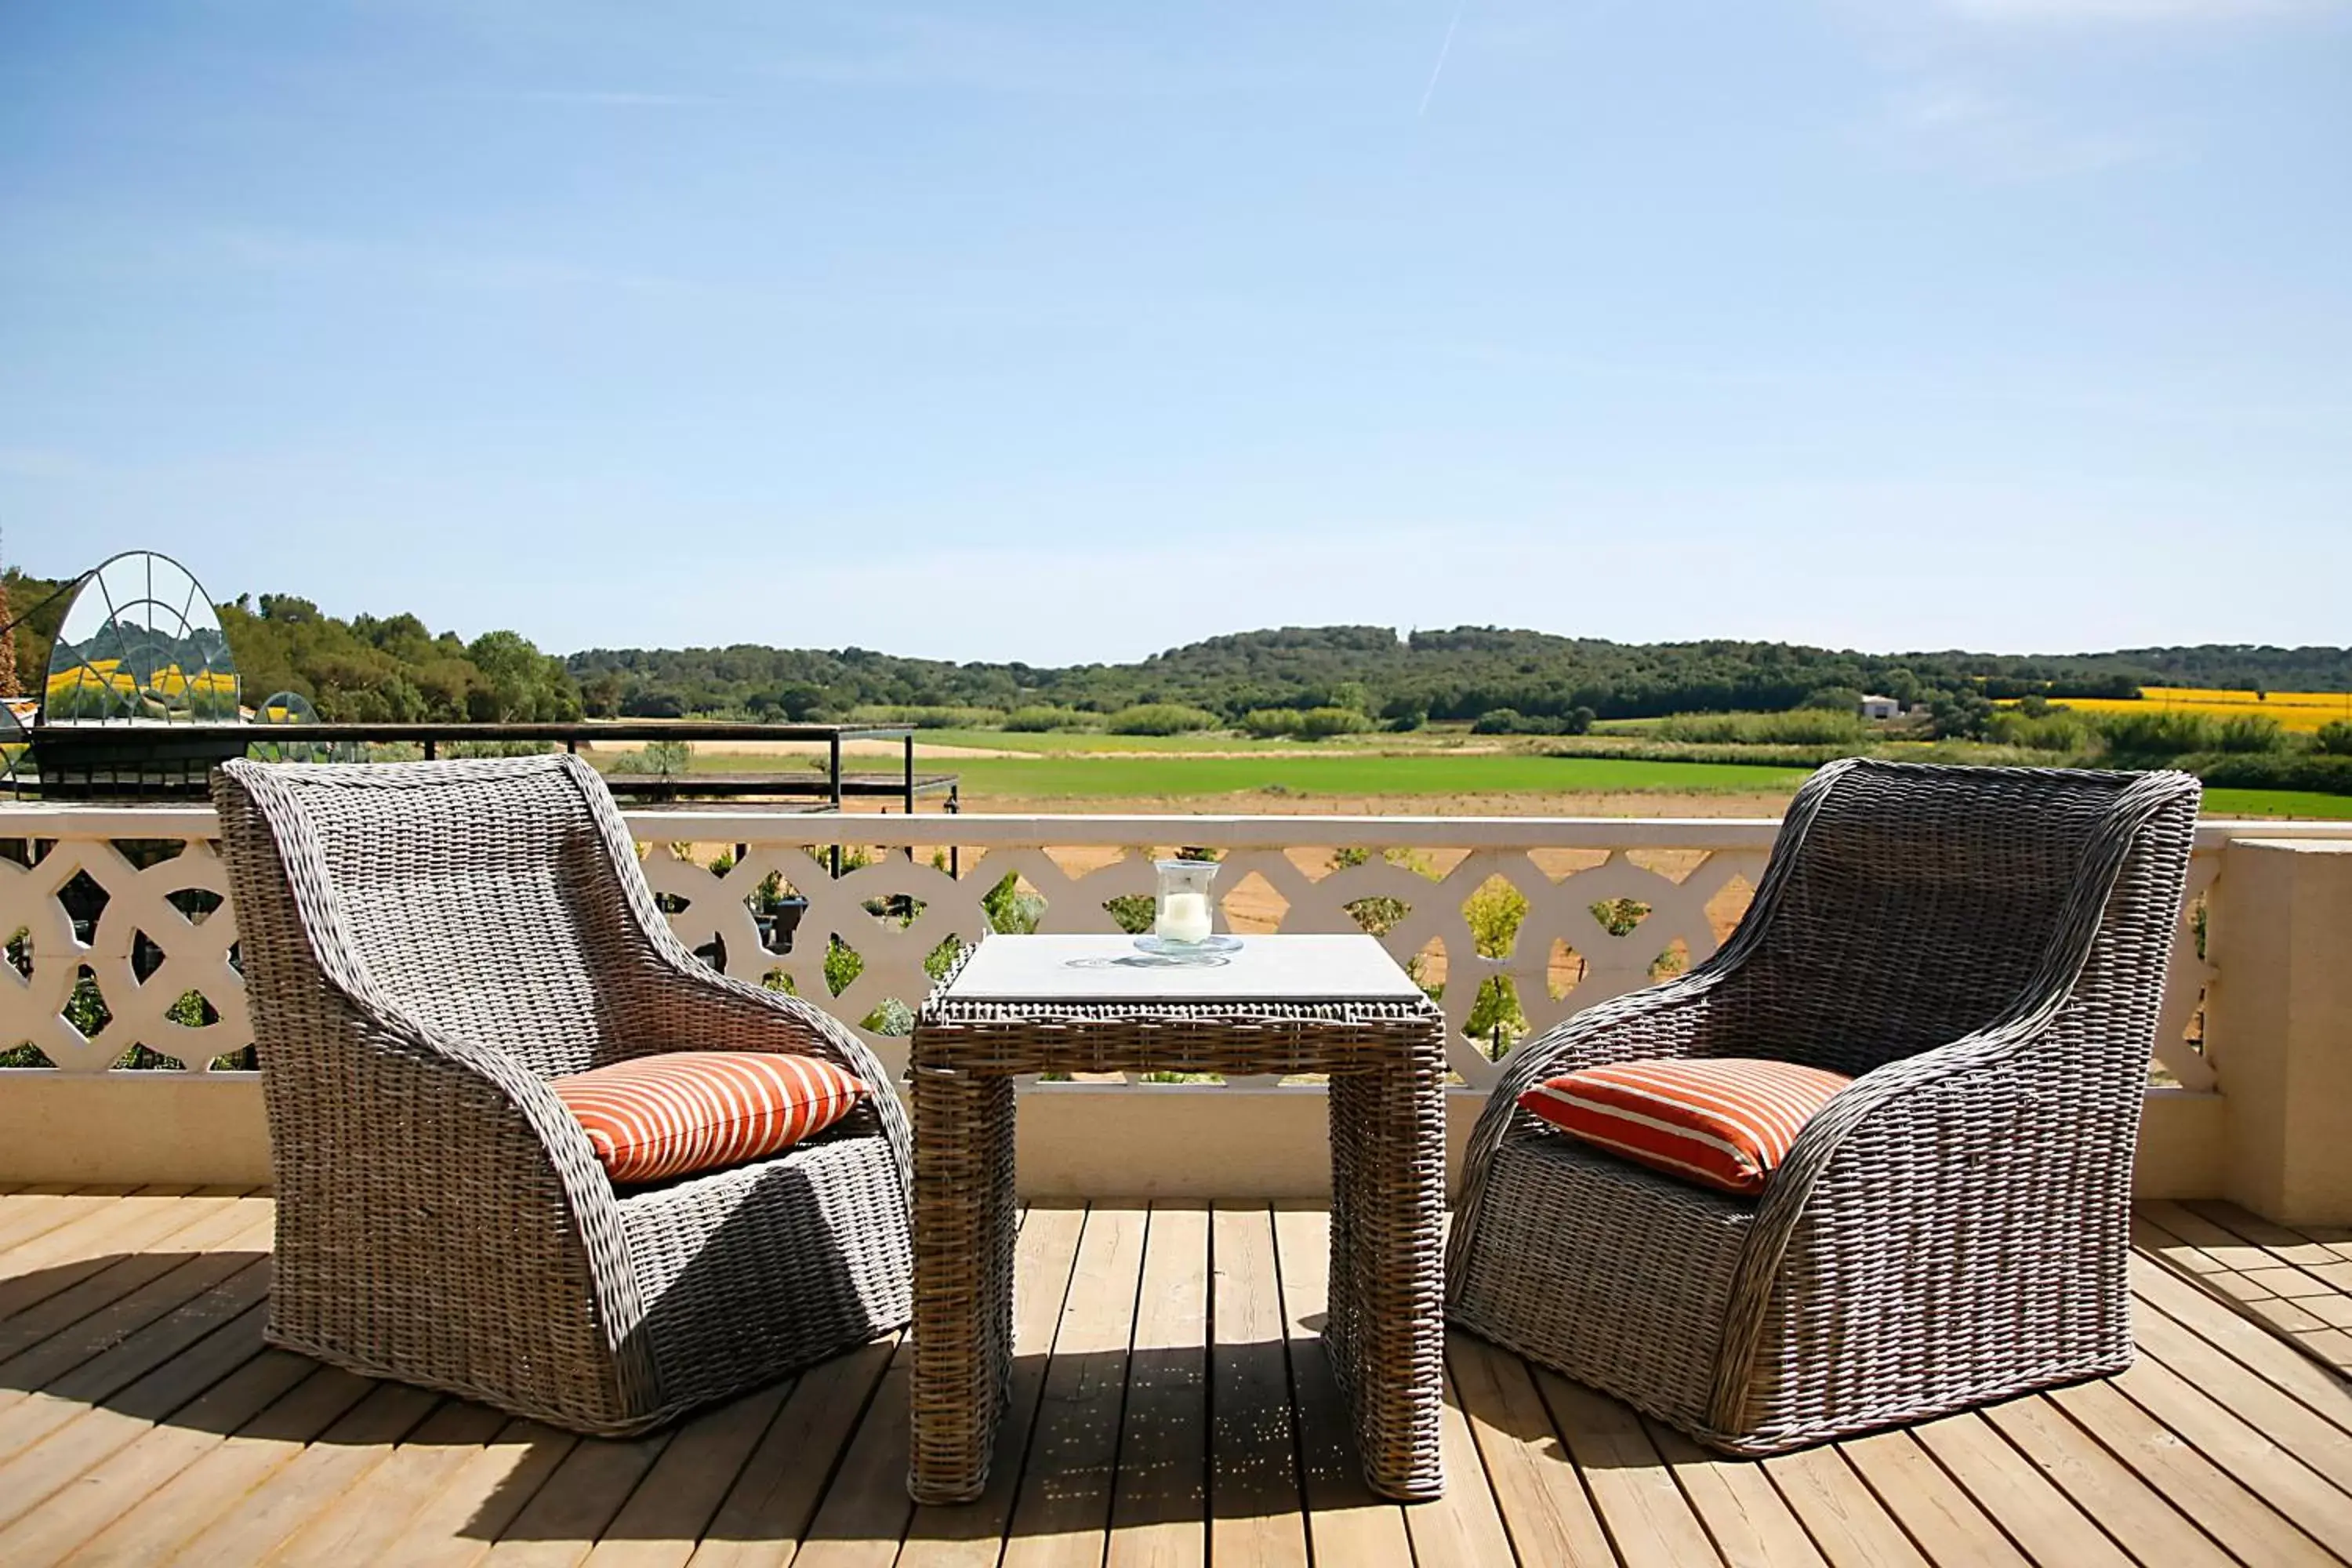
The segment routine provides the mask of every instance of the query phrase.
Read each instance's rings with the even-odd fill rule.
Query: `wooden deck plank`
[[[132,1506],[67,1559],[77,1565],[145,1565],[165,1561],[185,1541],[212,1523],[272,1472],[290,1461],[378,1386],[338,1369],[319,1368],[224,1440],[214,1445]]]
[[[1003,1561],[1006,1568],[1099,1568],[1105,1559],[1116,1481],[1115,1471],[1147,1227],[1147,1212],[1140,1206],[1096,1204],[1088,1211],[1057,1328]]]
[[[1119,1464],[1107,1558],[1109,1568],[1198,1568],[1206,1563],[1209,1295],[1209,1215],[1205,1205],[1161,1200],[1150,1207],[1119,1444]]]
[[[2034,1395],[1988,1407],[1981,1415],[2044,1476],[2147,1568],[2218,1568],[2233,1561],[2166,1498],[2042,1396]]]
[[[1632,1568],[1665,1568],[1720,1562],[1715,1545],[1637,1416],[1628,1406],[1540,1367],[1535,1370],[1536,1381],[1555,1426],[1587,1485],[1595,1506],[1622,1560]]]
[[[480,1561],[506,1568],[551,1568],[580,1563],[675,1438],[673,1430],[626,1439],[581,1438],[496,1537]]]
[[[2133,1216],[2144,1225],[2168,1235],[2176,1244],[2167,1250],[2177,1250],[2181,1245],[2192,1248],[2220,1268],[2240,1271],[2265,1267],[2273,1260],[2261,1249],[2176,1201],[2143,1200],[2134,1205]]]
[[[2301,1299],[2295,1303],[2329,1328],[2338,1330],[2352,1329],[2352,1293],[2339,1292],[2329,1296]]]
[[[2128,1568],[2131,1559],[2098,1524],[1981,1416],[1973,1413],[1928,1422],[1912,1429],[1912,1434],[2033,1562],[2084,1568]]]
[[[584,1561],[594,1568],[681,1568],[692,1559],[697,1544],[792,1392],[789,1382],[760,1390],[696,1417],[682,1426],[611,1524],[602,1530]]]
[[[1816,1545],[1833,1568],[1877,1568],[1881,1565],[1921,1565],[1927,1562],[1898,1521],[1886,1510],[1836,1447],[1824,1447],[1770,1457],[1762,1461],[1765,1470],[1814,1540]]]
[[[2273,1565],[2332,1563],[2333,1557],[2295,1526],[2104,1380],[2052,1391],[2048,1399],[2233,1554],[2247,1562]]]
[[[483,1405],[450,1399],[439,1406],[367,1477],[364,1485],[346,1491],[289,1537],[268,1559],[274,1563],[352,1563],[374,1562],[422,1506],[498,1434],[509,1418]]]
[[[0,1525],[12,1521],[129,1444],[262,1351],[261,1328],[267,1307],[257,1305],[184,1351],[169,1358],[102,1403],[91,1403],[45,1436],[0,1463]]]
[[[1836,1447],[1923,1553],[1939,1568],[2025,1568],[2026,1560],[1997,1523],[1908,1432],[1894,1431],[1848,1440]]]
[[[114,1200],[137,1189],[119,1183],[30,1192],[0,1199],[0,1260],[18,1247],[79,1216],[103,1209]]]
[[[2352,1497],[2212,1398],[2158,1360],[2146,1359],[2111,1380],[2111,1386],[2262,1500],[2336,1554],[2352,1560]]]
[[[1086,1218],[1081,1207],[1037,1205],[1029,1207],[1016,1237],[1013,1373],[1010,1401],[1001,1426],[986,1488],[972,1504],[918,1508],[904,1527],[908,1542],[898,1562],[906,1568],[993,1568],[1007,1534],[1044,1384],[1053,1337],[1059,1322]],[[898,1495],[905,1497],[902,1473]]]
[[[314,1362],[283,1352],[264,1350],[193,1402],[78,1476],[72,1483],[0,1531],[0,1563],[28,1568],[54,1563],[100,1532],[198,1459],[317,1370]]]
[[[1441,1458],[1445,1481],[1444,1496],[1403,1510],[1414,1562],[1421,1568],[1470,1568],[1512,1561],[1513,1547],[1451,1373],[1444,1379],[1440,1430]]]
[[[1302,1492],[1312,1553],[1317,1563],[1412,1563],[1413,1552],[1402,1506],[1374,1492],[1365,1481],[1349,1411],[1319,1334],[1328,1303],[1329,1225],[1327,1212],[1284,1205],[1273,1214],[1286,1341],[1298,1416]]]
[[[589,1442],[429,1393],[354,1378],[259,1344],[268,1200],[154,1191],[7,1195],[52,1200],[0,1283],[0,1343],[21,1339],[0,1362],[0,1563],[191,1562],[678,1564],[1097,1562],[1198,1568],[1213,1542],[1228,1560],[1329,1563],[2035,1563],[2103,1568],[2352,1560],[2352,1385],[2309,1352],[2351,1360],[2352,1294],[2332,1279],[2351,1246],[2211,1203],[2143,1206],[2132,1276],[2144,1361],[2122,1377],[1764,1463],[1722,1458],[1493,1346],[1455,1336],[1448,1342],[1447,1501],[1405,1510],[1365,1492],[1316,1331],[1327,1300],[1328,1220],[1318,1209],[1101,1205],[1022,1232],[1015,1398],[990,1498],[973,1509],[915,1510],[904,1500],[904,1344],[885,1340],[638,1444]]]
[[[2234,1204],[2220,1200],[2189,1200],[2181,1206],[2287,1264],[2301,1268],[2331,1268],[2346,1260],[2333,1249],[2292,1228],[2267,1221]]]
[[[911,1369],[911,1339],[902,1339],[823,1500],[807,1535],[793,1561],[796,1568],[886,1568],[897,1560],[913,1510],[906,1487],[908,1451],[908,1384]]]
[[[741,1468],[690,1560],[695,1568],[740,1568],[788,1563],[812,1520],[830,1474],[830,1458],[842,1453],[894,1355],[900,1336],[894,1334],[811,1367],[799,1377],[775,1419]]]
[[[101,1347],[77,1339],[63,1347],[76,1358],[66,1363],[24,1357],[37,1387],[0,1401],[0,1460],[9,1458],[79,1416],[89,1405],[105,1399],[244,1313],[267,1295],[268,1270],[267,1258],[223,1271],[226,1275],[129,1332],[110,1338]]]
[[[2347,1260],[2352,1260],[2352,1226],[2340,1226],[2304,1225],[2292,1227],[2299,1234],[2327,1247],[2337,1256]]]
[[[2352,1434],[2240,1362],[2158,1308],[2144,1308],[2136,1320],[2137,1341],[2146,1353],[2221,1403],[2233,1415],[2247,1423],[2339,1487],[2352,1492]]]
[[[24,1244],[0,1258],[0,1321],[128,1256],[157,1249],[163,1240],[229,1205],[231,1197],[198,1195],[194,1188],[144,1188]]]
[[[288,1460],[235,1500],[235,1506],[189,1539],[172,1561],[192,1564],[253,1563],[263,1561],[277,1546],[363,1480],[392,1454],[394,1445],[443,1403],[440,1394],[404,1384],[378,1384],[315,1442],[301,1446]]]
[[[2303,1270],[2282,1263],[2278,1266],[2242,1271],[2237,1278],[2259,1287],[2270,1296],[2300,1301],[2307,1298],[2324,1298],[2338,1294],[2332,1286]]]
[[[2314,1360],[2343,1375],[2352,1376],[2352,1335],[2328,1325],[2326,1321],[2292,1301],[2275,1299],[2238,1303],[2247,1315],[2270,1328],[2285,1342],[2295,1347]]]
[[[1519,1562],[1612,1568],[1618,1559],[1526,1365],[1517,1356],[1459,1332],[1449,1337],[1449,1355],[1454,1384],[1486,1477]]]
[[[1306,1566],[1308,1557],[1297,1459],[1296,1433],[1270,1212],[1266,1205],[1219,1205],[1212,1213],[1212,1382],[1210,1453],[1211,1554],[1213,1561]]]
[[[2136,1205],[2131,1229],[2136,1248],[2189,1278],[2315,1359],[2342,1373],[2352,1375],[2352,1336],[2341,1325],[2352,1321],[2352,1294],[2315,1277],[2310,1270],[2286,1268],[2274,1255],[2182,1204],[2146,1202]],[[2352,1285],[2352,1273],[2341,1278]],[[2308,1310],[2315,1303],[2325,1311]]]
[[[1643,1428],[1675,1476],[1725,1561],[1735,1568],[1822,1568],[1823,1561],[1806,1531],[1758,1462],[1712,1454],[1681,1433],[1645,1419]]]
[[[268,1214],[232,1207],[197,1222],[164,1249],[131,1255],[0,1321],[0,1389],[18,1390],[15,1362],[69,1329],[103,1339],[107,1334],[138,1323],[148,1303],[165,1300],[212,1267],[206,1258],[240,1251],[246,1263],[261,1257],[269,1244]],[[182,1275],[181,1270],[201,1265],[196,1275]]]
[[[477,1562],[538,1493],[582,1440],[575,1436],[530,1420],[511,1419],[484,1448],[467,1453],[448,1483],[428,1496],[401,1531],[380,1551],[371,1568],[463,1568]]]
[[[2200,1200],[2184,1205],[2303,1273],[2334,1298],[2352,1298],[2352,1258],[2346,1257],[2343,1247],[2326,1245],[2298,1230],[2275,1224],[2253,1215],[2233,1204],[2216,1200]],[[2298,1298],[2313,1292],[2300,1291]]]

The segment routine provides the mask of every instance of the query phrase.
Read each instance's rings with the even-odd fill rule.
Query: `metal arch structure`
[[[264,762],[347,763],[364,760],[364,749],[359,742],[348,741],[321,741],[288,736],[270,735],[266,738],[257,737],[249,746],[247,754]],[[259,730],[304,727],[318,725],[321,721],[310,700],[299,691],[289,689],[276,692],[256,703],[251,713],[252,723]]]
[[[236,722],[240,717],[240,681],[225,633],[204,587],[182,563],[158,552],[134,550],[110,558],[85,576],[58,626],[41,696],[40,727],[58,725]]]

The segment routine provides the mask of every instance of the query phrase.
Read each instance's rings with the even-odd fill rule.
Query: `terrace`
[[[232,1069],[247,1040],[224,880],[201,807],[0,807],[0,839],[26,847],[0,878],[0,916],[28,971],[0,992],[0,1031],[53,1063],[0,1074],[0,1561],[733,1562],[2321,1562],[2352,1557],[2351,1232],[2352,1108],[2352,982],[2340,955],[2352,919],[2352,831],[2313,825],[2210,822],[2201,830],[2141,1137],[2134,1284],[2142,1362],[2126,1374],[1912,1428],[1753,1463],[1707,1456],[1618,1405],[1461,1334],[1449,1343],[1445,1500],[1402,1508],[1361,1490],[1315,1330],[1325,1302],[1323,1096],[1315,1083],[1037,1083],[1023,1089],[1015,1403],[989,1497],[970,1509],[915,1509],[905,1499],[905,1354],[887,1340],[646,1439],[588,1441],[399,1385],[374,1384],[261,1346],[269,1265],[267,1142],[255,1075]],[[792,986],[861,1026],[893,1068],[940,944],[984,930],[984,900],[1010,872],[1038,930],[1117,931],[1120,900],[1150,891],[1149,850],[1181,843],[1221,852],[1225,915],[1237,930],[1376,931],[1443,990],[1457,1084],[1449,1121],[1458,1151],[1510,1028],[1469,1030],[1486,982],[1507,979],[1531,1029],[1707,954],[1737,918],[1771,844],[1771,822],[1339,817],[822,816],[732,809],[629,815],[679,934],[740,976]],[[747,900],[769,877],[808,900],[790,951],[772,950]],[[105,1003],[88,1032],[63,1016],[85,975]],[[1518,902],[1504,941],[1466,906]],[[872,858],[836,879],[824,853],[836,839]],[[136,1047],[161,1068],[110,1070]]]

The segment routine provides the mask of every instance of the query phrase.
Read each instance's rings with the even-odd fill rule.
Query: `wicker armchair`
[[[1678,979],[1597,1005],[1516,1052],[1474,1131],[1447,1260],[1449,1318],[1728,1452],[1768,1454],[2123,1369],[2133,1355],[2126,1269],[2131,1170],[2156,1022],[2191,846],[2200,787],[2189,775],[1953,768],[1844,761],[1822,769],[1794,800],[1748,913],[1717,954]],[[1809,1124],[1758,1199],[1695,1187],[1582,1145],[1516,1108],[1520,1092],[1558,1074],[1625,1059],[1737,1056],[1790,1060],[1855,1077]]]
[[[615,1436],[640,1431],[906,1324],[911,1317],[908,1126],[888,1079],[857,1037],[813,1005],[717,974],[681,946],[656,909],[625,827],[596,773],[572,757],[381,766],[225,765],[214,781],[271,1131],[278,1226],[268,1341],[349,1369],[441,1389],[578,1431]],[[767,1160],[645,1188],[615,1190],[546,1079],[633,1057],[684,1048],[789,1051],[832,1058],[874,1088],[870,1102],[823,1135]]]

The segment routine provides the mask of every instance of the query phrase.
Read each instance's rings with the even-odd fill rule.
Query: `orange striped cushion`
[[[813,1135],[842,1119],[867,1089],[861,1080],[828,1062],[808,1057],[755,1052],[672,1052],[637,1058],[553,1079],[550,1087],[584,1129],[594,1152],[615,1184],[650,1182],[768,1156]]]
[[[1549,1080],[1519,1096],[1522,1108],[1584,1141],[1635,1162],[1702,1184],[1740,1194],[1759,1193],[1790,1147],[1803,1123],[1852,1079],[1843,1075],[1779,1061],[1747,1058],[1634,1061],[1583,1070]]]

